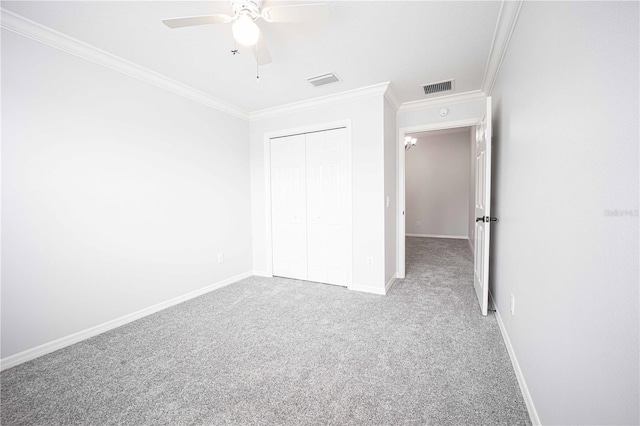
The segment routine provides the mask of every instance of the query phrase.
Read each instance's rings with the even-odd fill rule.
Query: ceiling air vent
[[[314,77],[308,78],[307,81],[314,86],[317,87],[332,83],[334,83],[340,81],[340,79],[333,73],[330,73],[326,74]]]
[[[454,84],[454,79],[443,81],[422,85],[425,95],[429,95],[442,92],[449,92],[453,90]]]

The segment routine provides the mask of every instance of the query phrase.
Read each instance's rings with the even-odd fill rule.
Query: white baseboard
[[[254,270],[253,273],[254,276],[264,277],[268,277],[270,278],[274,276],[265,271],[258,271]]]
[[[385,295],[385,289],[381,288],[366,286],[353,285],[349,285],[348,288],[349,290],[363,292],[380,295]]]
[[[492,295],[490,292],[489,295],[492,304],[495,309],[496,320],[498,324],[506,347],[520,387],[531,421],[534,426],[540,426],[541,423],[539,418],[522,372],[520,368],[519,364],[505,327]]]
[[[397,278],[397,274],[394,274],[389,281],[389,282],[386,283],[385,288],[385,295],[388,293],[395,283]]]
[[[406,233],[405,235],[408,237],[415,237],[434,238],[438,238],[457,239],[468,239],[468,236],[445,235],[431,234],[422,234]]]
[[[469,240],[469,244],[472,254],[476,252],[475,251],[473,243],[471,239],[469,237],[468,242]]]
[[[4,358],[0,360],[0,371],[13,367],[47,354],[95,336],[157,312],[236,282],[248,277],[252,275],[252,272],[246,272],[179,296],[138,311],[61,338]]]

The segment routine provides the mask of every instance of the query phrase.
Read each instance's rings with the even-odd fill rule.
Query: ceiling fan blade
[[[163,19],[162,22],[170,28],[177,28],[193,26],[212,24],[225,23],[231,22],[233,18],[227,15],[221,14],[215,14],[211,15],[207,15],[187,17]]]
[[[271,63],[272,61],[268,48],[261,33],[258,40],[258,41],[252,48],[255,57],[258,65],[265,65]]]
[[[307,22],[320,21],[326,18],[328,14],[328,8],[327,4],[304,4],[300,5],[282,6],[268,7],[263,9],[262,16],[267,22]]]

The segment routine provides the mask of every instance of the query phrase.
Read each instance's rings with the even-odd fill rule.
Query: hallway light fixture
[[[405,136],[404,143],[404,147],[406,152],[407,151],[412,147],[416,145],[417,141],[418,140],[414,137],[409,136]]]

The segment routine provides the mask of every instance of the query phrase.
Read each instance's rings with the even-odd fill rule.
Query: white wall
[[[265,174],[265,134],[273,132],[347,120],[351,120],[352,140],[352,190],[353,202],[352,206],[353,222],[352,236],[353,240],[353,287],[379,292],[384,290],[385,265],[384,172],[383,95],[348,101],[338,104],[297,111],[262,119],[252,120],[250,126],[252,229],[253,263],[256,273],[264,273],[268,270],[266,261],[267,257],[266,231],[267,217]],[[369,256],[373,259],[373,263],[370,267],[367,262]]]
[[[634,2],[525,2],[493,92],[494,112],[493,214],[500,220],[492,228],[491,290],[542,424],[639,424],[639,232],[638,219],[639,197],[639,4]],[[515,316],[509,313],[509,295],[515,295]]]
[[[447,117],[440,117],[439,112],[443,106],[432,107],[418,110],[408,111],[402,111],[397,114],[397,129],[408,127],[454,122],[459,120],[474,119],[480,120],[484,113],[486,106],[486,102],[483,98],[479,100],[445,105],[449,110]]]
[[[469,135],[469,128],[451,130],[427,132],[411,135],[418,138],[417,145],[405,152],[406,234],[462,238],[468,239],[469,207],[469,182],[470,178],[469,161],[470,154]]]
[[[396,250],[397,236],[397,218],[396,214],[397,210],[397,159],[398,145],[396,129],[396,113],[390,103],[385,98],[384,103],[384,180],[385,202],[384,216],[385,218],[385,283],[389,283],[393,279],[396,274],[397,256]],[[389,201],[388,206],[386,202],[387,197]]]
[[[251,270],[248,123],[71,55],[3,30],[2,42],[2,358],[103,323]],[[224,264],[217,264],[217,253],[224,252]]]

